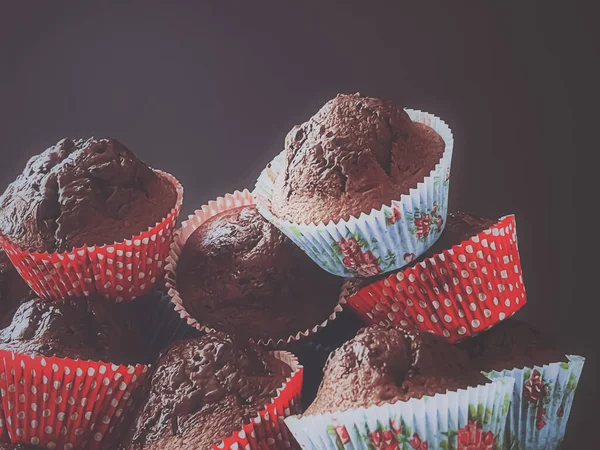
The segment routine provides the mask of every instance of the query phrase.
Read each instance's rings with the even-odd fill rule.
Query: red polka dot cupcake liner
[[[284,418],[301,413],[301,393],[303,381],[303,368],[298,362],[297,358],[289,352],[275,351],[273,355],[291,367],[292,373],[278,391],[276,397],[238,432],[231,436],[226,438],[218,445],[212,446],[213,450],[221,449],[236,450],[255,450],[278,449],[299,448],[284,422]]]
[[[421,262],[362,288],[347,298],[348,305],[369,324],[394,324],[409,330],[421,330],[445,337],[452,343],[457,342],[486,330],[518,311],[526,302],[526,295],[517,243],[515,217],[511,215],[502,218],[494,225],[457,245]]]
[[[168,216],[148,230],[123,241],[105,245],[88,247],[84,246],[68,252],[56,253],[29,252],[12,243],[6,236],[0,235],[0,244],[22,277],[36,294],[42,298],[55,300],[99,294],[117,302],[134,299],[151,291],[157,280],[161,279],[164,273],[164,263],[169,251],[172,236],[183,201],[183,187],[171,174],[156,170],[159,175],[166,178],[176,187],[177,201]]]
[[[169,289],[169,293],[176,310],[189,325],[201,331],[211,332],[215,330],[200,323],[186,311],[182,297],[177,288],[177,265],[186,242],[197,228],[209,219],[225,211],[244,206],[254,205],[255,201],[251,192],[246,190],[235,192],[216,199],[196,210],[194,214],[189,216],[188,220],[183,222],[180,228],[176,230],[167,260],[166,271],[166,284]],[[300,341],[312,336],[336,319],[337,314],[341,312],[346,301],[344,297],[340,297],[337,304],[328,318],[322,322],[309,329],[301,331],[285,339],[273,340],[274,339],[260,340],[256,343],[273,349],[284,347],[292,343]]]
[[[32,444],[41,448],[66,450],[83,448],[93,450],[102,448],[114,439],[113,432],[124,419],[133,404],[132,394],[141,384],[146,375],[148,367],[144,365],[126,366],[100,362],[37,356],[0,350],[0,441],[16,444]]]

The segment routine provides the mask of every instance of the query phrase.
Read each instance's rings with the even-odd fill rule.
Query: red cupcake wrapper
[[[251,192],[245,190],[241,192],[236,190],[233,194],[227,194],[212,201],[195,211],[175,232],[166,265],[166,285],[169,289],[169,293],[176,310],[182,319],[186,320],[189,325],[201,331],[208,332],[214,332],[215,330],[200,323],[186,311],[180,294],[177,288],[177,265],[184,246],[190,235],[204,222],[220,213],[237,207],[254,205],[255,201]],[[257,341],[258,344],[271,348],[280,348],[292,343],[297,342],[315,334],[321,329],[326,327],[329,322],[335,320],[338,313],[343,310],[343,306],[346,302],[345,297],[340,297],[337,304],[328,318],[310,329],[301,331],[285,339],[280,339],[276,341],[272,339]]]
[[[401,270],[383,279],[364,287],[347,299],[348,304],[369,324],[394,324],[409,330],[427,331],[442,336],[454,343],[482,332],[515,313],[527,302],[519,256],[514,215],[502,218],[490,228],[451,248],[421,262],[412,267]]]
[[[3,247],[13,264],[30,287],[43,299],[59,300],[71,297],[87,296],[98,293],[109,299],[119,302],[132,299],[150,292],[156,280],[160,280],[164,272],[164,263],[169,251],[172,236],[183,201],[183,187],[171,174],[156,170],[159,175],[165,177],[175,186],[177,193],[177,202],[167,217],[146,231],[118,243],[89,247],[85,246],[62,253],[49,253],[29,252],[12,243],[7,237],[0,235],[0,247]]]
[[[229,437],[225,438],[219,445],[212,446],[213,450],[223,449],[238,450],[255,450],[272,449],[299,448],[284,422],[285,417],[301,413],[301,394],[303,379],[303,368],[298,362],[297,358],[289,352],[275,351],[273,355],[291,367],[293,372],[277,393],[276,397],[248,423],[244,425],[242,430]]]
[[[114,438],[111,433],[122,422],[132,403],[131,395],[142,383],[148,369],[145,365],[126,366],[100,362],[76,360],[67,358],[43,357],[0,350],[0,392],[2,397],[0,407],[0,441],[16,444],[33,444],[41,448],[66,450],[80,448],[95,450]]]

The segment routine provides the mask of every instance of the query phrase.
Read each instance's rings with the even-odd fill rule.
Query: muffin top
[[[28,251],[51,252],[63,252],[86,245],[90,246],[108,244],[129,238],[150,228],[167,216],[176,203],[176,189],[166,178],[160,176],[136,157],[133,153],[115,139],[92,139],[85,140],[64,139],[40,154],[31,158],[23,171],[0,197],[0,232],[9,238],[15,244]]]
[[[275,216],[298,223],[312,223],[336,221],[369,212],[399,199],[402,194],[406,194],[428,175],[442,157],[445,147],[444,141],[433,129],[412,121],[406,112],[387,101],[356,95],[339,95],[325,104],[309,121],[294,127],[286,137],[284,170],[276,179],[271,208]]]
[[[217,444],[224,438],[239,430],[276,396],[276,392],[291,374],[291,368],[257,346],[238,347],[231,338],[219,333],[211,333],[198,338],[175,342],[156,364],[156,368],[148,383],[130,436],[127,440],[130,449],[205,449]]]
[[[24,280],[20,276],[8,258],[5,252],[0,249],[0,330],[9,324],[18,306],[24,301],[33,298],[34,294]]]
[[[18,308],[10,324],[0,332],[0,349],[11,351],[45,356],[109,362],[117,364],[136,364],[142,351],[141,331],[133,313],[127,304],[116,304],[100,298],[82,298],[57,302],[53,301],[31,300],[24,303]]]
[[[305,413],[310,415],[370,406],[429,396],[487,383],[487,379],[472,367],[466,354],[448,343],[443,339],[428,333],[410,333],[394,327],[371,326],[360,330],[356,336],[331,354],[324,370],[324,377],[315,400]]]
[[[517,368],[540,366],[551,363],[567,361],[565,352],[560,350],[551,340],[529,324],[515,319],[506,319],[489,330],[459,344],[469,355],[474,366],[479,370],[487,371],[494,370],[500,371],[505,369],[510,370]]]
[[[342,279],[329,274],[321,269],[283,234],[259,214],[255,206],[242,206],[221,213],[204,222],[188,239],[183,249],[177,268],[177,287],[187,311],[202,324],[219,331],[255,339],[284,338],[322,323],[333,311],[338,300]]]

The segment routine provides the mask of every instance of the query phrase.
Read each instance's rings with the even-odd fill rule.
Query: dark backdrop
[[[295,124],[306,119],[337,92],[357,92],[391,99],[402,105],[435,113],[450,123],[456,139],[451,186],[451,207],[494,216],[515,212],[529,300],[521,314],[563,343],[568,350],[588,357],[568,429],[567,448],[596,448],[592,421],[595,415],[597,366],[594,328],[598,319],[586,306],[597,300],[597,291],[585,291],[579,269],[583,250],[577,248],[577,236],[595,234],[589,215],[576,213],[576,129],[588,92],[582,88],[587,71],[578,62],[593,57],[592,14],[571,2],[557,10],[545,3],[522,2],[518,8],[502,2],[429,2],[421,7],[414,2],[363,2],[363,7],[346,2],[216,2],[134,3],[87,2],[79,1],[4,2],[0,4],[0,190],[15,177],[29,158],[65,136],[114,136],[152,165],[174,173],[186,188],[185,213],[218,195],[251,186],[260,170],[281,148],[285,134]]]

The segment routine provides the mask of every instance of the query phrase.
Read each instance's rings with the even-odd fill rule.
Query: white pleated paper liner
[[[502,446],[506,420],[512,396],[514,381],[511,377],[501,377],[487,384],[429,397],[390,404],[313,416],[296,416],[287,418],[285,422],[296,439],[303,449],[320,450],[342,450],[374,449],[397,450],[412,449],[416,450],[461,449],[494,450]]]
[[[550,450],[557,449],[564,438],[567,424],[575,393],[585,360],[582,356],[567,356],[568,362],[559,362],[539,367],[505,370],[500,372],[495,371],[485,374],[492,379],[510,376],[515,380],[513,397],[507,421],[504,450]]]
[[[245,190],[241,192],[237,191],[220,197],[197,210],[175,231],[165,269],[166,286],[169,290],[169,295],[176,310],[185,321],[191,326],[202,332],[211,332],[216,331],[191,315],[185,310],[184,300],[177,289],[177,266],[186,241],[202,223],[222,212],[238,207],[255,205],[255,201],[251,192]],[[271,349],[280,348],[286,348],[289,344],[303,340],[312,336],[336,319],[337,314],[341,312],[346,301],[344,296],[340,296],[330,315],[324,320],[309,329],[299,331],[295,334],[283,339],[262,339],[255,342]]]
[[[446,220],[450,171],[454,140],[450,128],[439,117],[420,111],[406,110],[413,121],[422,123],[434,129],[445,141],[445,150],[440,161],[426,178],[406,194],[379,209],[349,219],[316,224],[301,224],[280,219],[270,212],[275,177],[284,170],[285,152],[280,153],[259,176],[254,192],[259,212],[276,226],[301,248],[323,269],[335,275],[346,277],[369,277],[401,268],[407,264],[405,255],[414,254],[417,258],[433,245],[443,230]]]

